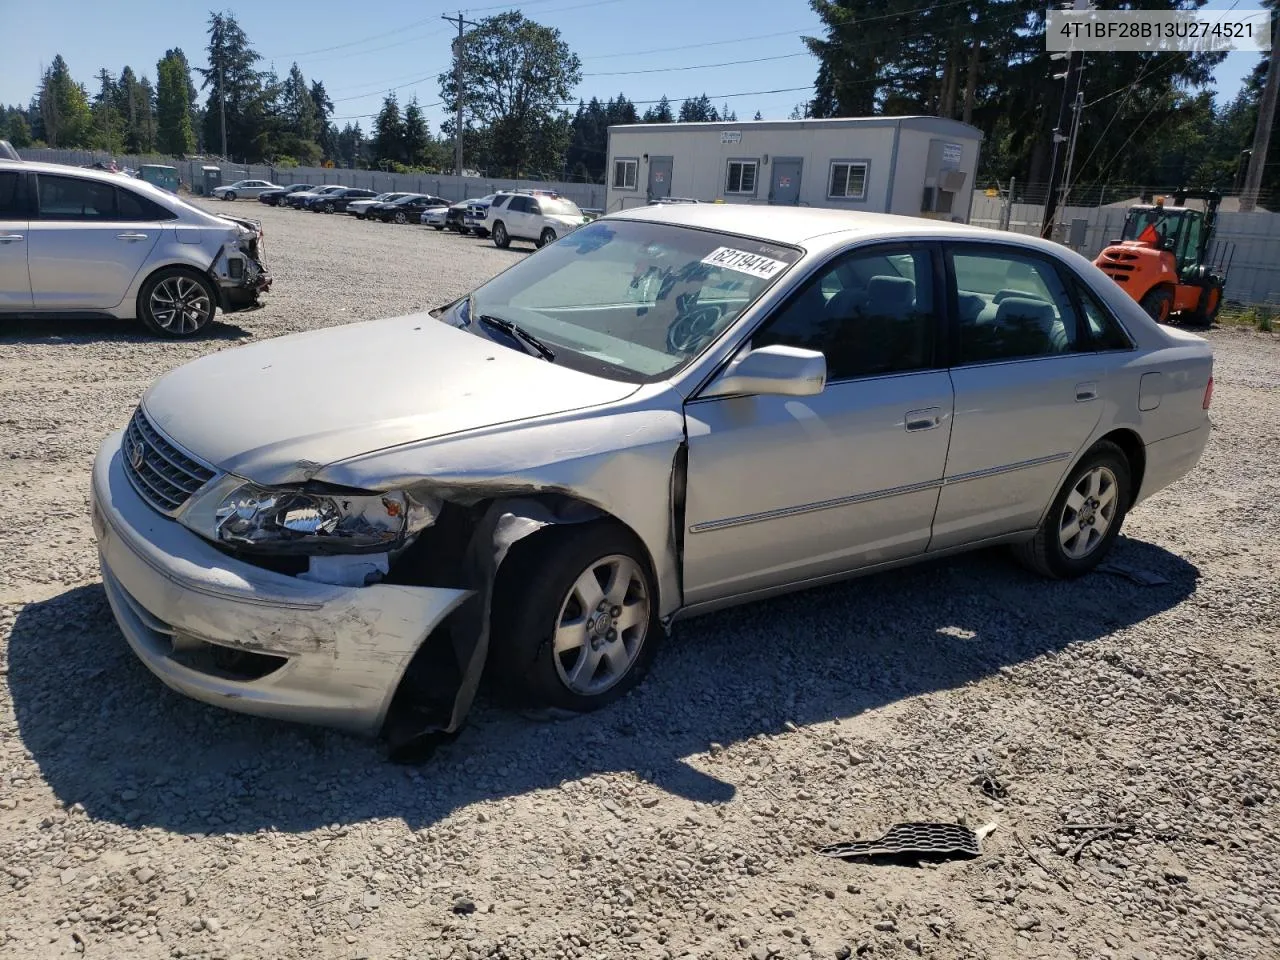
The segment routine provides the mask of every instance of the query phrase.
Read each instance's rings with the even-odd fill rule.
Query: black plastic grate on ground
[[[912,855],[933,856],[977,857],[980,853],[976,836],[969,828],[956,824],[916,822],[893,825],[880,839],[865,841],[853,841],[823,846],[816,851],[821,855],[840,859],[908,856]]]

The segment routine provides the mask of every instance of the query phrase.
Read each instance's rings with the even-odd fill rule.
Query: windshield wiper
[[[516,341],[526,352],[554,363],[555,354],[547,345],[525,329],[509,320],[491,315],[480,314],[475,317],[483,325],[501,331]]]

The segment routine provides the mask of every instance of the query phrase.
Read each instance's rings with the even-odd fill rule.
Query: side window
[[[529,198],[522,196],[510,197],[506,204],[510,212],[518,213],[525,212],[529,209]]]
[[[957,291],[959,316],[957,364],[973,364],[1065,354],[1079,350],[1077,317],[1056,269],[1048,262],[1033,255],[1008,250],[978,251],[955,252],[951,258]]]
[[[1118,350],[1131,350],[1134,344],[1122,327],[1083,283],[1075,283],[1076,288],[1092,341],[1092,348],[1099,351]]]
[[[60,220],[109,220],[115,217],[115,190],[112,185],[92,180],[52,175],[38,174],[40,214],[41,219]]]
[[[122,220],[137,221],[162,221],[176,219],[176,215],[148,198],[129,190],[117,188],[118,217]]]
[[[883,251],[859,251],[840,257],[807,282],[755,336],[752,347],[780,344],[822,351],[828,362],[828,379],[832,381],[926,369],[933,365],[937,299],[933,288],[929,249],[895,249],[891,254]]]
[[[24,185],[24,176],[14,172],[0,172],[0,220],[8,217],[26,219],[27,215]]]

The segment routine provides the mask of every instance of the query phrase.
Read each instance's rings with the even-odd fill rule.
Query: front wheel
[[[402,225],[407,223],[407,218],[404,212],[396,212],[394,216],[394,220],[396,224]]]
[[[515,550],[500,574],[494,601],[494,640],[489,666],[504,692],[515,701],[578,711],[594,710],[619,698],[642,680],[654,656],[662,632],[654,580],[643,547],[628,531],[612,523],[595,523],[550,530],[531,539],[528,546]]]
[[[234,201],[238,198],[234,191],[228,191],[223,194],[223,199],[226,201]]]
[[[335,205],[331,202],[326,202],[324,206],[324,212],[327,214],[333,214],[335,211]]]
[[[443,231],[444,227],[440,225],[433,225],[433,228],[437,231]]]
[[[556,241],[557,237],[554,230],[550,228],[546,228],[542,232],[536,245],[540,248]]]
[[[166,269],[157,272],[144,283],[138,297],[138,316],[152,333],[169,338],[185,338],[193,336],[205,328],[213,320],[216,310],[216,294],[211,282],[195,273],[180,269]]]
[[[511,240],[506,228],[502,222],[498,222],[493,226],[492,235],[495,246],[499,248],[505,249],[510,246]]]
[[[1158,288],[1148,292],[1141,300],[1140,305],[1156,323],[1166,323],[1171,313],[1174,299],[1171,291],[1166,288]]]
[[[1199,305],[1193,316],[1194,325],[1203,328],[1210,328],[1217,317],[1223,304],[1224,296],[1224,291],[1222,287],[1216,284],[1211,284],[1202,290]]]
[[[1123,451],[1111,441],[1101,441],[1088,451],[1070,474],[1055,499],[1047,516],[1033,539],[1014,548],[1015,556],[1026,566],[1047,577],[1065,579],[1078,577],[1091,571],[1103,561],[1119,533],[1133,496],[1129,463]]]

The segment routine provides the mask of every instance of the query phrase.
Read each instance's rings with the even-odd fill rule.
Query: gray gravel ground
[[[1262,335],[1216,330],[1215,433],[1200,469],[1132,514],[1116,559],[1169,581],[1156,587],[1101,573],[1071,584],[1041,582],[994,554],[979,554],[738,609],[680,625],[642,689],[599,715],[543,724],[482,704],[462,737],[420,770],[387,765],[376,745],[328,732],[235,716],[170,694],[126,651],[101,590],[86,510],[88,469],[100,437],[124,423],[148,382],[183,361],[251,339],[427,308],[452,298],[523,254],[451,235],[240,204],[263,218],[276,285],[263,310],[230,318],[205,339],[176,345],[142,338],[131,323],[9,322],[0,331],[0,667],[0,956],[22,957],[391,958],[816,957],[1273,958],[1280,954],[1280,757],[1276,738],[1280,525],[1280,341]],[[916,819],[999,824],[978,860],[920,867],[853,865],[812,856],[811,847]],[[1110,834],[1067,829],[1074,824],[1125,824]],[[1008,793],[991,799],[978,788],[987,775]]]

